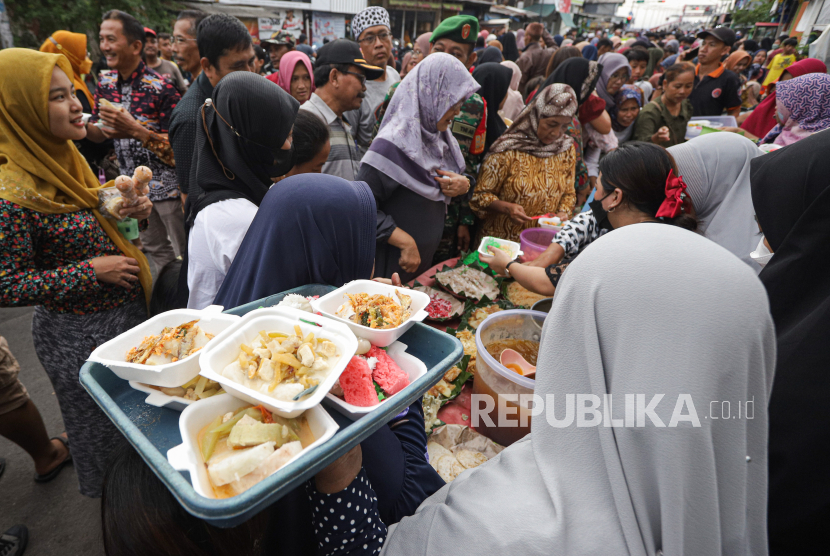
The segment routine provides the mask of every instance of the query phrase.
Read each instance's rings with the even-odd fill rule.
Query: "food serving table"
[[[213,499],[200,496],[193,489],[188,472],[175,471],[167,459],[167,451],[182,443],[179,427],[179,411],[151,406],[145,403],[146,393],[131,388],[127,381],[118,378],[106,366],[91,362],[85,363],[80,372],[80,381],[84,387],[170,491],[188,512],[216,526],[231,527],[245,521],[260,512],[303,483],[377,430],[417,399],[439,380],[449,368],[461,359],[463,352],[461,344],[456,338],[421,323],[416,324],[399,339],[408,346],[407,352],[421,360],[427,366],[428,372],[399,393],[359,420],[352,421],[334,410],[324,407],[340,427],[333,438],[319,446],[305,451],[295,460],[242,494],[226,499]],[[226,311],[232,314],[243,315],[254,309],[276,305],[286,294],[295,293],[306,296],[323,295],[335,289],[324,285],[310,285],[297,288]]]

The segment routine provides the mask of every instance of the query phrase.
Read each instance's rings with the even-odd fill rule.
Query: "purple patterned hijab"
[[[461,62],[451,55],[443,53],[435,53],[428,56],[406,75],[398,87],[390,102],[378,133],[362,162],[375,168],[407,188],[430,200],[441,200],[449,204],[449,198],[442,193],[439,184],[434,179],[437,169],[458,173],[462,173],[465,167],[465,161],[457,141],[449,129],[442,132],[437,131],[437,123],[445,113],[458,103],[467,99],[481,87]]]
[[[790,119],[796,123],[801,129],[812,132],[819,131],[830,127],[830,75],[814,73],[780,82],[776,85],[776,101],[789,111]]]

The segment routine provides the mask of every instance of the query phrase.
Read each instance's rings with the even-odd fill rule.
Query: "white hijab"
[[[556,394],[556,418],[563,418],[564,393],[614,395],[613,418],[622,417],[624,394],[665,395],[654,411],[668,426],[679,394],[690,394],[701,426],[682,421],[675,427],[657,428],[647,418],[643,428],[577,427],[553,428],[542,415],[533,418],[530,434],[485,464],[465,473],[424,502],[415,514],[390,528],[383,555],[510,554],[555,556],[618,555],[767,555],[767,407],[775,361],[775,337],[766,294],[755,274],[724,249],[694,233],[663,224],[645,223],[617,229],[594,242],[566,269],[542,334],[536,386],[537,395]],[[711,419],[709,413],[721,418],[721,401],[730,401],[734,415],[737,401],[754,400],[754,419]],[[576,341],[561,341],[560,323],[567,323]]]
[[[698,137],[668,149],[676,161],[679,171],[687,185],[700,223],[698,231],[734,254],[750,266],[757,274],[763,268],[750,258],[749,254],[756,249],[762,237],[754,217],[755,213],[751,197],[750,180],[750,164],[752,159],[763,154],[752,141],[735,133],[717,133]]]

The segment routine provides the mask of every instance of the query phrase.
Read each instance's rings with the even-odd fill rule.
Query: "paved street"
[[[68,465],[52,483],[37,484],[33,481],[34,467],[31,460],[23,450],[0,436],[0,456],[7,459],[7,468],[0,481],[0,530],[4,531],[13,525],[23,523],[29,528],[30,540],[25,556],[70,555],[98,556],[103,554],[100,527],[100,501],[80,496],[74,468]],[[32,307],[0,309],[0,334],[7,339],[11,349],[21,365],[21,380],[43,416],[49,435],[55,436],[64,430],[58,404],[50,383],[35,354],[31,337]]]

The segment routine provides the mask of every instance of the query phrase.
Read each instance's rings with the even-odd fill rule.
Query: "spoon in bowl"
[[[530,364],[521,354],[514,350],[509,348],[502,351],[500,358],[500,364],[522,376],[533,379],[535,380],[536,366]]]

